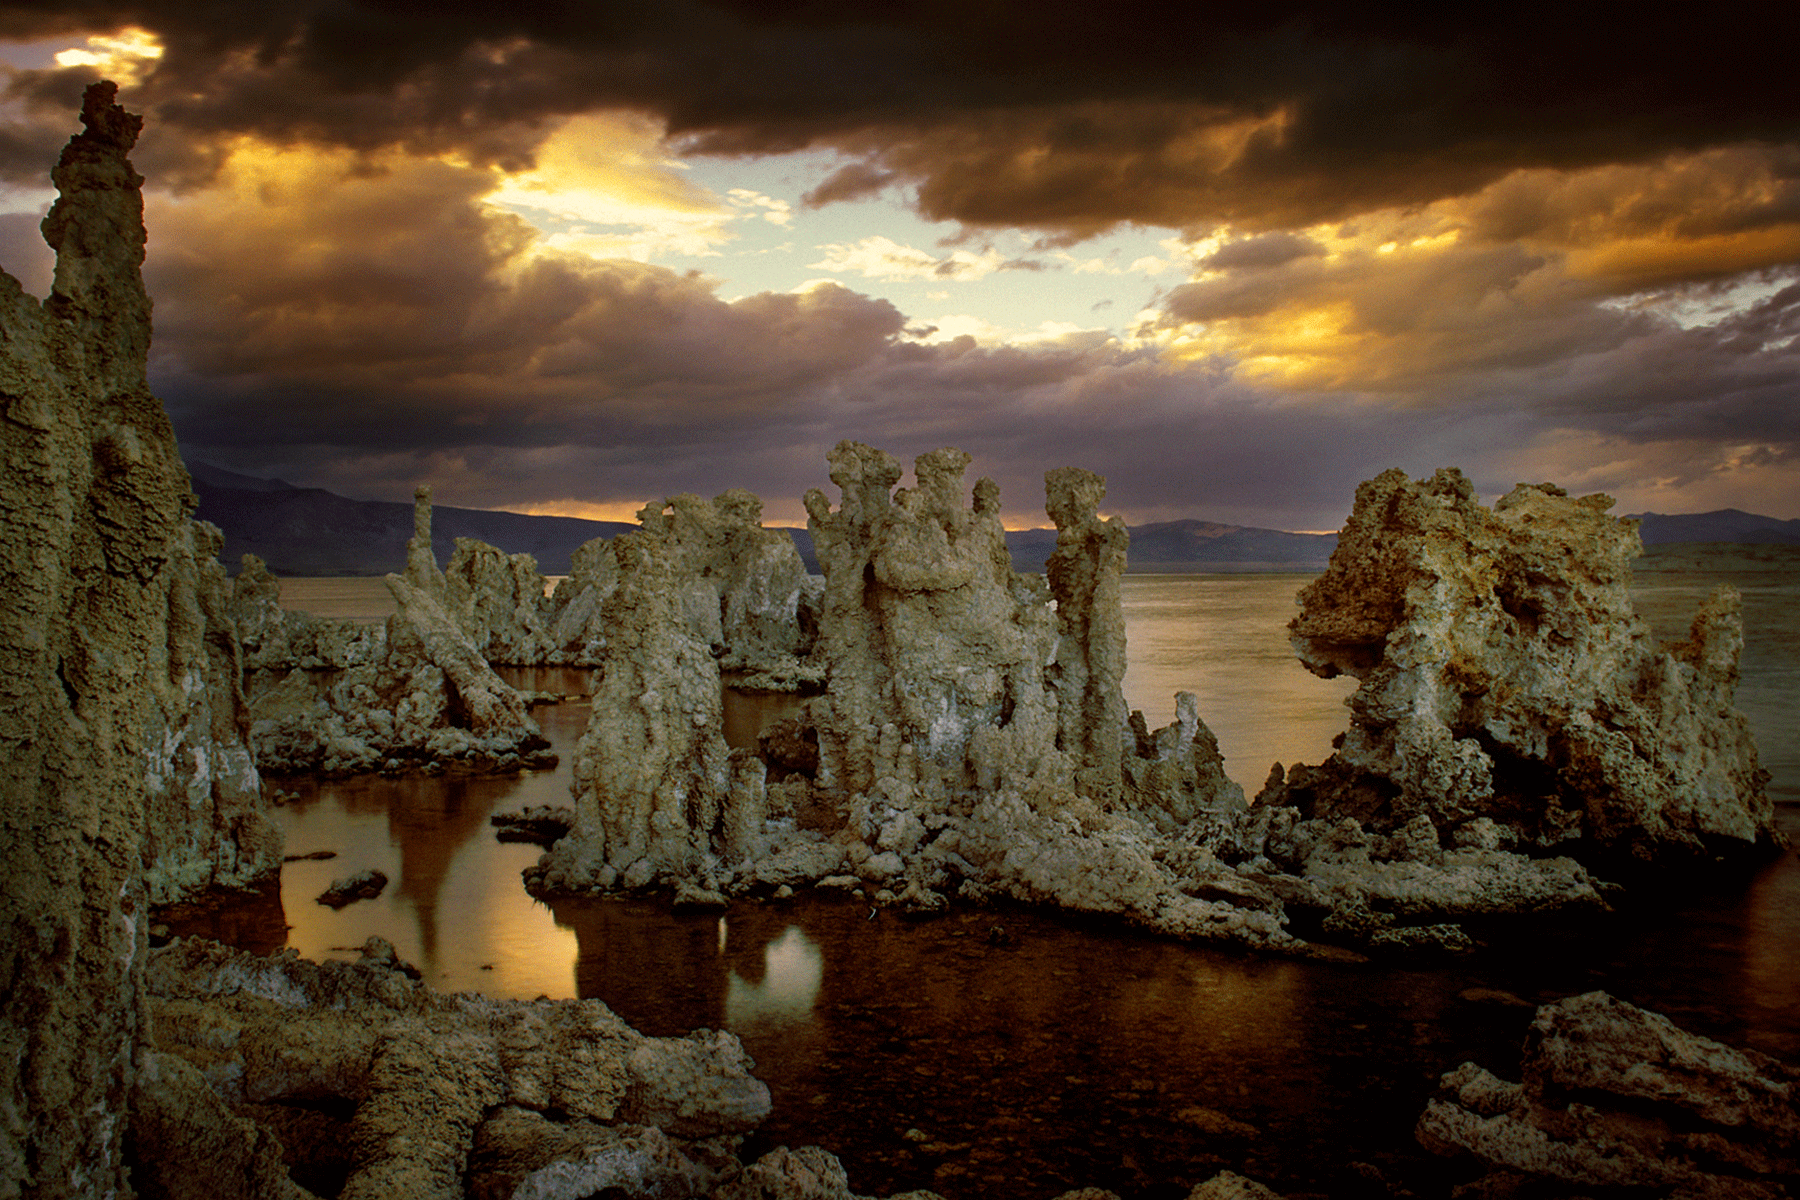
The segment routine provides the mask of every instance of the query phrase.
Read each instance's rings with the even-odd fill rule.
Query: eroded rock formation
[[[243,554],[240,571],[233,581],[229,612],[237,633],[243,669],[248,679],[256,680],[261,672],[288,672],[294,670],[331,670],[366,665],[377,660],[385,649],[385,625],[313,616],[303,611],[286,609],[280,604],[281,584],[257,555]]]
[[[387,621],[378,659],[325,675],[297,668],[252,699],[252,731],[258,764],[268,772],[336,774],[442,768],[500,772],[555,765],[556,758],[520,694],[496,675],[465,632],[434,597],[398,574],[385,578],[399,610]]]
[[[734,1034],[707,1031],[669,1040],[640,1036],[597,1000],[500,1002],[475,995],[440,995],[406,975],[387,943],[371,938],[358,962],[311,963],[285,951],[264,959],[207,942],[179,941],[152,954],[146,974],[155,1031],[136,1105],[137,1185],[151,1194],[306,1195],[280,1187],[283,1173],[344,1197],[462,1197],[467,1186],[478,1194],[511,1195],[528,1177],[551,1169],[596,1171],[622,1157],[680,1175],[685,1185],[671,1195],[701,1196],[738,1169],[734,1138],[754,1128],[770,1111],[770,1096]],[[169,1113],[198,1106],[211,1109],[202,1137],[168,1137]],[[224,1139],[212,1131],[221,1125],[238,1136]]]
[[[730,489],[709,502],[687,493],[647,505],[637,514],[644,534],[662,545],[689,635],[708,647],[723,671],[751,674],[745,685],[773,690],[791,690],[817,683],[819,675],[802,661],[813,642],[806,625],[818,591],[787,533],[761,527],[762,501],[744,489]]]
[[[1632,1006],[1602,992],[1592,992],[1540,1007],[1527,1035],[1520,1083],[1506,1082],[1471,1062],[1445,1074],[1418,1122],[1417,1139],[1433,1153],[1471,1156],[1489,1172],[1475,1187],[1478,1195],[1552,1197],[1592,1195],[1783,1198],[1800,1171],[1800,1070],[1754,1051],[1739,1050],[1679,1029],[1667,1017]]]
[[[1414,483],[1397,470],[1362,485],[1328,571],[1302,591],[1291,639],[1305,666],[1325,678],[1346,672],[1360,680],[1341,747],[1322,766],[1294,766],[1263,799],[1297,805],[1311,817],[1345,817],[1384,832],[1424,816],[1447,842],[1484,817],[1503,846],[1562,849],[1612,864],[1704,856],[1777,838],[1748,722],[1732,707],[1743,634],[1736,592],[1723,587],[1700,609],[1688,641],[1659,646],[1632,610],[1629,563],[1641,551],[1634,524],[1607,516],[1608,496],[1573,498],[1551,485],[1520,486],[1488,510],[1459,472],[1448,470]]]
[[[436,770],[508,771],[556,763],[523,697],[491,671],[490,662],[542,662],[550,650],[542,619],[544,583],[529,555],[508,556],[482,543],[460,538],[448,573],[439,570],[431,553],[430,488],[420,488],[415,498],[415,536],[409,541],[405,572],[385,580],[399,610],[382,625],[325,619],[280,607],[280,584],[257,557],[246,554],[229,603],[249,680],[254,747],[261,769],[271,772],[341,774],[369,771]]]
[[[0,610],[0,881],[0,1189],[43,1197],[126,1193],[122,1114],[143,1015],[138,986],[148,903],[209,882],[240,883],[280,865],[280,842],[260,808],[258,780],[243,749],[243,713],[213,530],[193,525],[191,490],[167,416],[145,382],[151,307],[140,277],[145,245],[139,178],[126,160],[142,122],[113,103],[115,87],[97,83],[83,96],[82,132],[68,143],[52,175],[61,196],[41,227],[57,258],[53,291],[41,304],[0,271],[0,479],[0,558],[7,576]]]
[[[955,890],[978,897],[993,891],[1131,917],[1179,933],[1285,945],[1280,900],[1265,888],[1250,911],[1220,898],[1246,890],[1235,884],[1202,897],[1170,864],[1237,875],[1204,855],[1171,853],[1179,840],[1245,809],[1190,696],[1179,698],[1177,722],[1153,734],[1123,703],[1124,633],[1118,586],[1127,541],[1123,526],[1097,518],[1105,483],[1085,470],[1054,471],[1047,481],[1048,509],[1062,528],[1051,582],[1012,571],[992,481],[977,482],[970,506],[961,495],[968,455],[946,448],[916,460],[917,488],[895,491],[900,466],[880,450],[846,441],[829,458],[843,500],[836,510],[817,490],[805,498],[824,577],[816,650],[826,688],[781,735],[781,782],[768,784],[763,762],[745,750],[727,756],[720,733],[718,677],[699,620],[737,589],[712,590],[684,554],[754,528],[755,508],[729,493],[710,507],[691,497],[645,515],[646,532],[615,541],[618,582],[604,604],[610,660],[576,767],[577,824],[528,875],[532,887],[553,892],[673,881],[711,894],[850,880],[881,898],[931,910]],[[707,523],[734,509],[722,535]],[[718,561],[748,558],[708,551]]]
[[[736,843],[761,831],[763,794],[759,761],[751,778],[737,778],[723,734],[721,677],[711,646],[694,635],[690,596],[691,573],[677,571],[677,546],[666,528],[648,527],[643,532],[621,535],[609,543],[618,581],[602,603],[600,614],[609,651],[604,675],[595,692],[589,725],[577,750],[571,785],[576,816],[575,834],[558,842],[531,882],[552,891],[591,886],[610,887],[622,877],[631,887],[657,880],[710,877],[720,857],[733,858],[756,849]]]
[[[606,645],[602,606],[618,584],[617,560],[608,539],[596,538],[580,546],[571,554],[571,574],[558,583],[551,597],[551,617],[548,633],[556,662],[573,666],[597,666],[603,664]]]

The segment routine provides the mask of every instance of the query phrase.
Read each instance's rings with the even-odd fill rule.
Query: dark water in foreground
[[[517,879],[537,848],[495,843],[486,825],[491,811],[566,800],[566,770],[501,780],[380,780],[285,784],[301,798],[282,810],[291,853],[333,848],[336,860],[289,864],[279,889],[203,924],[246,945],[344,957],[371,932],[389,937],[435,986],[509,996],[597,996],[647,1034],[723,1026],[740,1034],[775,1094],[775,1111],[752,1145],[819,1143],[840,1154],[861,1194],[928,1186],[952,1197],[1044,1197],[1087,1183],[1142,1197],[1173,1197],[1225,1166],[1293,1192],[1346,1193],[1351,1160],[1415,1179],[1436,1169],[1412,1146],[1411,1127],[1439,1073],[1469,1058],[1512,1078],[1529,1012],[1471,989],[1510,993],[1529,1005],[1600,987],[1714,1037],[1800,1060],[1800,867],[1791,854],[1734,883],[1673,886],[1615,915],[1481,929],[1479,954],[1397,967],[1286,961],[1148,939],[1112,925],[1002,907],[916,924],[847,900],[735,905],[724,915],[674,915],[653,901],[532,902]],[[1197,690],[1235,778],[1253,792],[1273,759],[1317,761],[1343,720],[1340,686],[1310,678],[1286,654],[1282,630],[1298,578],[1126,578],[1133,665],[1127,696],[1158,725],[1171,717],[1173,689]],[[1746,588],[1751,643],[1741,704],[1756,725],[1778,799],[1800,800],[1792,719],[1800,693],[1800,585],[1765,580]],[[1640,587],[1638,604],[1661,633],[1676,634],[1707,585],[1674,577]],[[371,865],[394,877],[384,896],[334,913],[312,902],[330,880]],[[565,762],[586,721],[585,704],[539,711]],[[526,686],[574,692],[580,678],[539,675]],[[1783,827],[1800,836],[1800,808],[1783,807]]]

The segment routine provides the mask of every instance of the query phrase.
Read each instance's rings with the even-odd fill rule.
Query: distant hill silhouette
[[[219,526],[226,536],[223,559],[233,569],[240,555],[251,552],[263,558],[277,576],[380,575],[403,569],[414,524],[411,503],[354,500],[320,489],[294,487],[278,480],[258,480],[199,463],[188,464],[200,505],[195,516]],[[636,529],[638,525],[438,506],[433,514],[433,548],[440,564],[448,562],[456,537],[476,538],[512,553],[532,553],[545,574],[567,574],[572,550],[589,540]]]
[[[1800,545],[1800,520],[1785,520],[1753,514],[1734,509],[1723,509],[1705,513],[1668,515],[1649,512],[1631,515],[1640,521],[1640,535],[1645,545],[1691,542],[1716,542]]]
[[[277,576],[378,575],[402,569],[412,528],[412,506],[408,503],[352,500],[321,489],[296,487],[280,480],[246,476],[201,463],[188,464],[200,502],[198,517],[218,525],[226,535],[224,558],[232,566],[243,552],[259,554]],[[1336,534],[1305,534],[1187,519],[1141,525],[1131,528],[1131,571],[1196,572],[1323,569],[1337,541]],[[434,508],[433,547],[440,563],[448,561],[456,537],[476,538],[512,553],[532,553],[545,575],[567,574],[572,550],[589,540],[638,529],[636,524],[444,507]],[[1800,520],[1785,521],[1727,509],[1713,513],[1680,515],[1640,514],[1642,538],[1647,545],[1680,542],[1800,543]],[[1039,572],[1056,544],[1055,529],[1029,529],[1006,534],[1016,570]],[[818,571],[808,530],[788,529],[809,570]]]

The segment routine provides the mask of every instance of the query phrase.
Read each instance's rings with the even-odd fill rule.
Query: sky
[[[133,160],[146,179],[147,283],[157,307],[150,376],[190,459],[362,498],[401,500],[429,481],[440,503],[628,521],[646,501],[744,486],[763,497],[769,523],[803,523],[802,493],[829,484],[825,452],[847,437],[911,457],[954,444],[999,483],[1009,526],[1043,525],[1043,472],[1076,464],[1108,477],[1105,511],[1135,523],[1188,517],[1299,531],[1337,528],[1360,482],[1396,465],[1417,476],[1455,465],[1490,499],[1524,480],[1614,495],[1620,512],[1742,510],[1800,518],[1800,89],[1792,85],[1800,12],[1792,4],[1441,6],[1433,13],[1361,4],[804,0],[518,0],[445,6],[374,0],[0,0],[0,266],[43,296],[52,264],[36,226],[53,198],[47,179],[89,81],[106,76],[147,123]]]

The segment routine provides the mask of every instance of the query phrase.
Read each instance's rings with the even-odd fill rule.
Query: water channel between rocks
[[[296,798],[280,810],[291,855],[332,849],[336,859],[289,862],[277,888],[186,928],[262,951],[289,944],[308,957],[347,957],[371,933],[388,937],[435,987],[513,997],[597,996],[649,1035],[725,1026],[741,1035],[776,1099],[757,1144],[820,1144],[840,1154],[861,1194],[928,1186],[956,1199],[996,1193],[1034,1198],[1087,1183],[1142,1197],[1177,1197],[1224,1165],[1293,1193],[1337,1191],[1352,1160],[1402,1174],[1425,1169],[1410,1130],[1439,1073],[1471,1058],[1512,1079],[1530,1005],[1597,987],[1662,1012],[1698,1032],[1800,1059],[1800,871],[1791,852],[1737,887],[1672,887],[1613,916],[1477,929],[1485,944],[1474,956],[1404,965],[1349,966],[1270,959],[1146,938],[1105,922],[999,907],[914,924],[845,899],[735,904],[723,915],[676,915],[654,900],[532,901],[519,882],[537,847],[496,842],[487,817],[526,805],[568,803],[568,765],[589,713],[584,702],[536,710],[564,765],[556,771],[495,779],[431,778],[280,782]],[[1195,690],[1234,779],[1254,794],[1273,761],[1320,761],[1343,722],[1348,680],[1317,681],[1294,662],[1283,630],[1302,576],[1126,576],[1124,593],[1131,657],[1125,695],[1155,726],[1172,719],[1175,690]],[[1740,704],[1754,724],[1786,832],[1800,836],[1800,580],[1774,575],[1735,579],[1746,596],[1747,649]],[[323,615],[380,617],[385,595],[378,580],[288,580],[282,602]],[[1712,581],[1667,573],[1636,588],[1639,609],[1662,636],[1676,636]],[[313,902],[331,880],[372,866],[393,879],[383,896],[333,912]],[[740,742],[786,701],[733,697],[731,738]],[[520,686],[579,695],[586,673],[545,670],[509,673]]]

